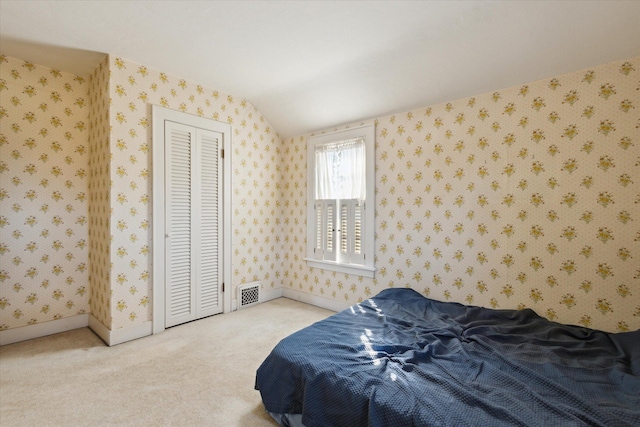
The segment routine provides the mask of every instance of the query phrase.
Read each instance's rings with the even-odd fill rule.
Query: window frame
[[[305,261],[309,267],[373,278],[375,277],[375,225],[374,221],[375,217],[375,123],[369,123],[360,126],[307,138],[307,244]],[[329,144],[357,138],[364,138],[365,148],[365,183],[366,187],[364,203],[363,228],[361,235],[363,242],[363,264],[332,260],[318,259],[314,251],[317,233],[317,219],[315,205],[317,201],[316,196],[315,150],[318,145]],[[334,244],[335,250],[339,250],[340,237],[338,229],[334,235]],[[336,199],[336,222],[341,218],[338,212],[340,200]]]

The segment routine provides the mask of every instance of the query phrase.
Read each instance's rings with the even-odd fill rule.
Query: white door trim
[[[164,143],[165,137],[164,122],[168,120],[200,128],[222,133],[223,139],[224,158],[222,159],[223,175],[223,254],[223,281],[225,289],[223,293],[223,313],[229,313],[232,309],[231,300],[232,242],[231,175],[231,125],[229,124],[152,105],[152,258],[152,296],[153,334],[165,331],[165,276],[164,267],[165,239],[164,232],[165,216],[164,211],[165,201],[164,186],[165,178],[164,174],[165,156]]]

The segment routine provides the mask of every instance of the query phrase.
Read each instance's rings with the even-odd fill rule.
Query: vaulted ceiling
[[[0,0],[0,53],[86,77],[107,52],[250,101],[280,134],[285,137],[483,93],[598,65],[606,62],[640,55],[640,1],[213,1],[92,1],[24,1]]]

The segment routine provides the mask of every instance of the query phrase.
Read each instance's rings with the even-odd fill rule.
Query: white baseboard
[[[112,330],[109,329],[94,317],[90,315],[89,322],[89,326],[107,345],[112,346],[147,336],[152,335],[152,322],[148,321],[138,325],[128,328],[123,328]]]
[[[152,324],[151,320],[133,327],[127,328],[116,329],[111,331],[111,340],[109,344],[111,346],[123,343],[129,341],[141,338],[147,336],[152,335]]]
[[[98,320],[91,314],[89,317],[89,328],[97,335],[109,346],[110,331],[107,327]]]
[[[109,329],[93,316],[89,314],[85,314],[57,320],[0,331],[0,346],[63,332],[88,326],[95,333],[108,345],[112,346],[147,336],[152,334],[152,322],[148,321],[130,328],[124,328],[113,330]],[[282,297],[299,301],[337,312],[349,307],[348,303],[343,303],[294,290],[281,288],[262,291],[260,301],[265,302]],[[237,300],[233,300],[233,311],[237,309]]]
[[[89,326],[89,314],[83,314],[46,322],[0,331],[0,346],[59,333],[71,330]]]
[[[283,288],[276,288],[278,289],[262,290],[260,298],[260,302],[265,302],[282,297],[283,295]]]
[[[350,307],[351,305],[345,302],[336,301],[330,299],[309,294],[295,290],[285,288],[283,291],[283,297],[302,302],[333,311],[338,312]]]

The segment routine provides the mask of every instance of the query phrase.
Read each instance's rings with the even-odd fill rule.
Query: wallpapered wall
[[[105,59],[86,82],[81,78],[5,56],[0,57],[0,151],[0,328],[7,329],[88,312],[110,329],[130,327],[151,319],[150,244],[150,103],[233,124],[233,285],[259,280],[270,289],[282,286],[351,305],[391,286],[409,286],[433,298],[501,308],[530,307],[550,319],[615,331],[640,328],[640,216],[640,145],[638,141],[640,93],[640,57],[617,62],[484,95],[377,119],[376,186],[376,280],[310,269],[304,264],[306,203],[306,136],[282,141],[255,108],[245,101],[114,56]]]
[[[284,183],[285,227],[284,282],[286,288],[352,304],[389,287],[410,287],[435,299],[500,308],[530,308],[552,320],[613,331],[640,329],[640,116],[640,58],[634,58],[503,90],[377,119],[376,178],[376,276],[374,280],[308,268],[304,261],[305,210],[306,190],[305,135],[285,141]]]
[[[89,202],[88,206],[89,216],[89,271],[90,305],[91,315],[104,325],[111,325],[112,314],[110,273],[111,269],[111,180],[110,176],[111,168],[111,154],[109,141],[110,125],[109,104],[109,67],[108,56],[104,59],[89,77],[89,99],[90,103],[89,116],[90,122],[89,145]]]
[[[111,329],[128,327],[151,319],[151,211],[151,124],[150,105],[153,104],[232,124],[233,258],[233,286],[258,280],[267,288],[280,287],[280,227],[276,219],[278,150],[281,140],[254,106],[245,101],[118,57],[110,56],[108,61],[110,109],[109,113],[111,162],[110,167],[110,202],[112,211],[110,229],[111,295],[102,294],[107,290],[100,288],[100,297],[111,298],[112,323],[105,325]]]
[[[2,160],[0,164],[0,199],[1,265],[0,326],[7,329],[88,312],[109,329],[125,328],[151,320],[151,239],[150,218],[151,122],[150,105],[154,104],[232,124],[233,236],[233,286],[258,280],[267,288],[280,287],[281,248],[278,206],[280,139],[254,106],[243,100],[117,57],[108,56],[89,77],[89,81],[17,59],[2,56],[1,72]]]
[[[89,312],[88,259],[88,164],[89,150],[88,141],[89,115],[88,84],[83,78],[9,57],[0,56],[0,214],[0,330],[23,326],[83,314]]]

